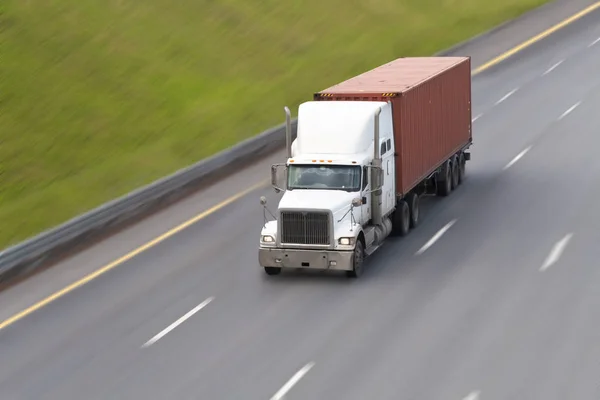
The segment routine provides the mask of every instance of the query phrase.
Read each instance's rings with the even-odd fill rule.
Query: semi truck
[[[371,255],[391,236],[405,236],[420,223],[419,200],[424,195],[448,196],[463,182],[472,140],[471,97],[471,57],[406,57],[397,59],[314,94],[312,100],[299,105],[297,117],[297,134],[293,141],[290,109],[285,107],[287,161],[271,165],[271,183],[276,193],[283,193],[272,221],[266,219],[260,234],[258,262],[268,275],[280,274],[282,268],[334,270],[346,271],[346,276],[356,278],[362,274],[364,260]],[[267,211],[266,198],[261,196],[261,204]]]

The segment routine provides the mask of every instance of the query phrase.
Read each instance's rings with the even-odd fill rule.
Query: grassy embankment
[[[427,55],[475,35],[546,1],[542,0],[393,0],[384,1],[310,0],[299,2],[228,0],[215,1],[119,0],[3,0],[0,11],[0,249],[174,171],[283,121],[282,105],[294,106],[310,98],[312,92],[399,56]]]

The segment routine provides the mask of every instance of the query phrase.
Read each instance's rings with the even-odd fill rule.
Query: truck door
[[[363,166],[361,192],[363,204],[361,205],[359,214],[357,212],[357,218],[359,218],[361,225],[365,225],[370,219],[370,210],[371,196],[369,192],[371,186],[369,181],[370,177],[369,168]]]
[[[382,165],[383,171],[382,194],[382,211],[384,215],[394,206],[394,192],[392,184],[394,180],[394,153],[392,150],[391,138],[386,140],[381,143]]]
[[[392,208],[395,204],[394,199],[394,192],[392,184],[393,182],[393,172],[394,170],[393,157],[389,156],[385,162],[385,184],[384,188],[385,194],[385,205],[384,212],[386,212]]]

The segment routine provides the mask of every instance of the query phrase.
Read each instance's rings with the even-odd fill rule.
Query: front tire
[[[279,267],[264,267],[264,269],[267,275],[277,275],[281,273],[281,268]]]
[[[363,273],[364,257],[364,248],[363,244],[361,240],[357,240],[354,251],[353,258],[353,270],[349,271],[346,271],[346,275],[351,278],[356,278],[360,277]]]

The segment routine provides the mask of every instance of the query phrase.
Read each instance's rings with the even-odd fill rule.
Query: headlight
[[[354,238],[348,237],[341,237],[343,238],[339,238],[338,243],[341,245],[350,245],[354,244]]]
[[[262,235],[261,237],[261,241],[267,243],[274,243],[275,241],[274,237],[269,235]]]

